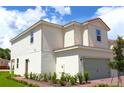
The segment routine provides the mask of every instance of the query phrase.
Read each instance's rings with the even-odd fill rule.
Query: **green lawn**
[[[0,87],[23,87],[27,86],[23,84],[15,81],[13,80],[8,79],[5,77],[9,76],[9,72],[0,72]]]

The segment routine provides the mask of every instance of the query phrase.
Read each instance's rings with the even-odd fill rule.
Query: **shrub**
[[[63,71],[60,79],[59,82],[61,86],[65,86],[66,84],[66,80],[65,73]]]
[[[69,82],[70,80],[70,83],[71,85],[75,85],[76,84],[75,79],[75,77],[71,76]]]
[[[69,74],[65,74],[65,81],[69,82],[69,81],[71,77],[71,75]]]
[[[28,73],[25,73],[24,75],[27,80],[28,78]]]
[[[74,77],[75,83],[77,83],[77,76],[75,74]]]
[[[62,72],[61,76],[61,80],[66,81],[66,77],[64,72]]]
[[[31,83],[27,84],[29,87],[40,87],[38,85],[32,84]]]
[[[39,76],[36,72],[35,76],[36,74],[35,79],[35,80],[39,80]]]
[[[51,73],[49,73],[48,78],[48,80],[51,80],[52,76]]]
[[[84,80],[87,84],[89,77],[89,76],[88,72],[84,72]]]
[[[83,80],[83,75],[80,73],[78,73],[77,76],[78,79],[80,84],[82,84]]]
[[[109,87],[109,85],[105,84],[100,84],[95,87]]]
[[[41,74],[39,74],[39,80],[42,81],[43,79],[43,75]]]
[[[57,76],[55,72],[54,72],[51,78],[52,81],[55,85],[57,82],[57,78],[56,80]]]
[[[36,73],[33,73],[32,75],[32,79],[35,80],[36,78]]]
[[[47,82],[48,80],[48,75],[45,73],[43,76],[43,80]]]
[[[66,85],[65,81],[64,81],[60,79],[59,82],[61,86],[65,86]]]
[[[29,75],[29,78],[32,79],[33,79],[33,75],[32,71]]]

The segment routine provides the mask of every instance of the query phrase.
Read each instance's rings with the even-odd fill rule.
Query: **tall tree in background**
[[[0,58],[6,59],[10,60],[10,53],[11,53],[10,49],[6,48],[7,49],[0,48]]]
[[[117,70],[118,80],[118,87],[119,85],[119,81],[122,85],[121,77],[120,79],[120,73],[124,71],[124,58],[123,51],[124,45],[124,41],[121,36],[118,36],[117,40],[115,42],[115,46],[113,48],[113,52],[114,56],[113,61],[109,63],[109,65],[112,69],[116,69]]]

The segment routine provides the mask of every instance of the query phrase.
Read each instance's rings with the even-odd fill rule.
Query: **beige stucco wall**
[[[99,21],[96,21],[92,22],[86,25],[77,25],[75,24],[74,26],[74,24],[68,27],[67,26],[65,30],[64,28],[64,33],[68,33],[70,31],[74,30],[74,42],[73,40],[73,36],[71,32],[70,34],[71,36],[68,37],[72,38],[70,41],[68,39],[63,41],[66,41],[67,44],[64,45],[68,45],[64,47],[66,47],[76,45],[81,45],[94,47],[101,48],[109,48],[108,39],[107,32],[109,31],[106,31],[106,29],[103,24]],[[96,34],[96,29],[99,29],[101,32],[101,40],[103,41],[99,42],[97,41]]]
[[[79,68],[78,55],[69,55],[71,56],[57,57],[56,58],[56,71],[58,78],[60,78],[62,73],[63,72],[73,75],[75,75],[79,72]]]
[[[69,30],[64,33],[64,47],[74,46],[75,44],[75,30],[71,29],[73,30]]]
[[[40,73],[41,71],[41,37],[42,37],[41,33],[42,35],[41,31],[41,27],[40,25],[36,27],[30,31],[19,38],[12,43],[11,50],[11,59],[15,59],[14,68],[15,68],[14,70],[15,74],[17,74],[24,75],[25,71],[25,60],[28,59],[29,59],[30,63],[29,61],[29,73],[31,72]],[[30,32],[33,31],[34,33],[34,42],[32,43],[30,43]],[[19,68],[16,68],[17,62],[17,58],[19,58]]]
[[[75,74],[73,72],[75,72],[76,75],[76,73],[80,72],[84,72],[83,63],[84,58],[92,58],[101,59],[99,58],[106,59],[111,59],[113,55],[112,54],[111,50],[105,50],[103,49],[99,50],[91,49],[77,48],[79,49],[74,49],[65,51],[57,52],[55,53],[56,57],[56,62],[59,62],[57,63],[56,64],[56,71],[58,71],[57,73],[59,74],[59,70],[61,73],[61,68],[59,68],[60,66],[61,65],[65,63],[65,66],[67,62],[67,65],[70,64],[70,67],[67,68],[69,69],[65,71],[70,71],[70,73],[73,73],[72,76],[73,75]],[[77,55],[78,57],[76,58],[72,56],[74,56]],[[75,64],[75,68],[73,67]],[[70,60],[65,60],[68,59]],[[69,70],[72,69],[74,70]]]
[[[96,23],[88,25],[88,29],[89,33],[88,31],[89,35],[88,34],[89,38],[89,46],[96,47],[97,47],[100,48],[98,47],[103,48],[109,48],[108,40],[107,31],[106,32],[104,28],[103,30],[103,28],[99,23]],[[96,29],[100,29],[101,33],[101,42],[98,42],[96,38]]]
[[[88,29],[84,29],[83,34],[82,32],[83,40],[83,45],[85,46],[89,46],[89,37],[88,33],[89,35],[88,31],[89,33]]]
[[[56,72],[54,71],[56,71],[55,67],[56,65],[55,60],[55,56],[53,50],[60,48],[63,48],[63,33],[62,29],[46,25],[43,25],[42,28],[42,37],[43,37],[41,42],[42,42],[43,47],[41,51],[42,51],[42,56],[41,54],[42,58],[42,73]]]
[[[19,38],[20,39],[15,40],[13,44],[12,45],[11,50],[12,50],[11,54],[12,58],[18,56],[25,55],[33,52],[40,51],[41,51],[41,41],[40,43],[41,39],[41,27],[39,24],[39,26],[33,29],[29,32]],[[32,43],[30,43],[30,32],[33,31],[34,33],[34,42]]]
[[[14,73],[17,74],[24,76],[25,72],[25,65],[26,61],[24,60],[29,59],[28,66],[28,73],[32,72],[35,73],[41,73],[42,69],[41,68],[42,64],[41,63],[41,52],[34,52],[36,53],[32,53],[20,56],[17,56],[18,59],[19,57],[19,65],[17,69],[17,61],[16,63],[17,59],[15,60],[14,69]]]
[[[34,43],[30,44],[30,31],[27,33],[21,36],[19,39],[15,40],[13,44],[12,45],[12,51],[11,55],[13,60],[14,58],[16,63],[16,59],[19,58],[20,60],[19,65],[22,66],[18,69],[15,69],[16,74],[17,73],[24,74],[25,64],[24,65],[25,59],[29,58],[31,60],[30,62],[29,71],[39,72],[46,73],[51,72],[55,72],[56,70],[56,61],[57,57],[66,57],[69,60],[66,60],[63,58],[61,59],[66,61],[70,60],[71,61],[76,60],[74,61],[79,62],[79,58],[73,59],[74,54],[75,55],[78,55],[78,57],[85,56],[99,58],[110,58],[110,54],[106,52],[98,51],[94,50],[88,50],[82,49],[63,51],[65,52],[54,53],[53,50],[64,48],[64,36],[67,32],[71,31],[73,32],[74,30],[74,35],[68,35],[73,39],[65,43],[70,44],[67,46],[78,45],[85,45],[93,47],[108,48],[107,37],[107,31],[103,28],[101,24],[97,23],[95,23],[93,24],[95,25],[91,24],[86,27],[81,26],[77,25],[70,26],[65,29],[66,28],[62,29],[61,27],[52,26],[45,24],[40,25],[31,30],[35,31],[34,32]],[[101,43],[97,43],[96,40],[96,27],[98,27],[101,29],[102,33],[102,41]],[[78,72],[80,68],[78,68],[76,68],[76,71],[73,72]],[[70,64],[70,62],[69,65],[73,65],[73,66],[76,64],[74,63]],[[88,30],[87,34],[83,31]],[[81,65],[76,63],[77,65],[75,66],[79,67],[77,66]],[[67,47],[66,45],[65,47]]]
[[[81,33],[82,35],[81,31],[81,27],[77,25],[75,25],[74,28],[75,31],[74,34],[75,32],[74,37],[75,42],[74,40],[75,44],[76,45],[82,45],[82,38]]]

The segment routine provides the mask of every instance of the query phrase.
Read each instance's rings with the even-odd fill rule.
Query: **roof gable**
[[[97,18],[93,19],[86,21],[83,23],[82,22],[83,25],[90,24],[94,24],[94,22],[100,22],[100,23],[106,30],[107,31],[111,30],[110,29],[101,18]]]

